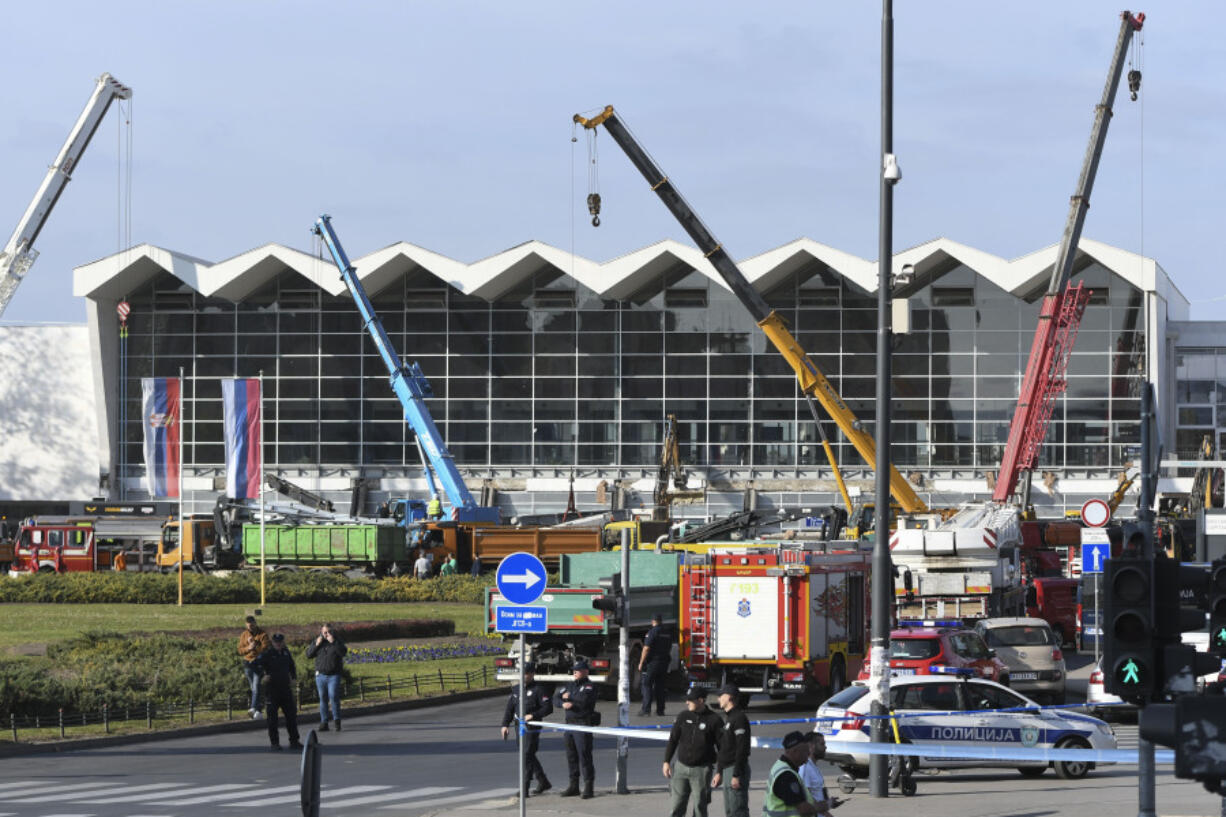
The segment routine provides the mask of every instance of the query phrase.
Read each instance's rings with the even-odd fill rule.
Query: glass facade
[[[422,271],[370,296],[394,348],[407,361],[417,361],[434,389],[428,405],[458,465],[469,471],[496,473],[509,469],[648,470],[658,462],[664,417],[676,414],[683,463],[716,471],[790,470],[801,475],[826,470],[824,454],[793,373],[731,294],[702,274],[683,268],[646,282],[622,301],[607,300],[554,269],[534,275],[494,302],[464,295]],[[123,459],[127,477],[141,474],[140,377],[185,375],[185,463],[192,468],[223,466],[220,378],[265,376],[265,462],[270,469],[293,467],[418,469],[418,455],[381,361],[349,298],[332,296],[288,269],[237,303],[198,294],[165,272],[127,296],[132,308],[124,364],[127,380]],[[899,468],[933,472],[984,471],[998,467],[1037,319],[1040,299],[1021,300],[961,266],[912,297],[912,332],[895,337],[892,459]],[[1118,470],[1139,441],[1139,397],[1146,351],[1141,291],[1093,264],[1075,276],[1094,290],[1070,361],[1067,391],[1058,398],[1041,460],[1043,469]],[[763,294],[871,434],[874,417],[876,297],[816,264]],[[1213,412],[1226,364],[1210,356],[1206,386],[1183,403]],[[842,466],[858,467],[859,456],[828,419],[826,428]]]

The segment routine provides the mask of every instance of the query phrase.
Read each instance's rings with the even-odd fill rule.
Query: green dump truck
[[[547,633],[525,636],[529,659],[536,663],[536,680],[550,683],[571,681],[571,665],[575,658],[584,657],[590,662],[590,679],[606,689],[617,685],[620,630],[610,614],[593,607],[594,600],[610,592],[613,574],[620,573],[621,551],[605,551],[560,555],[560,584],[547,587],[537,604],[547,607]],[[685,554],[676,552],[663,553],[630,551],[630,665],[634,674],[631,680],[632,692],[638,692],[638,664],[643,638],[650,627],[652,614],[658,613],[673,635],[673,669],[676,665],[676,638],[678,614],[678,567]],[[507,636],[509,651],[506,657],[496,659],[497,677],[501,680],[517,681],[519,654],[517,637]],[[486,589],[485,606],[486,633],[495,632],[495,608],[506,604],[495,586]]]
[[[377,575],[399,572],[409,573],[411,566],[411,550],[406,546],[404,530],[393,525],[361,524],[309,524],[296,526],[264,525],[263,557],[268,565],[307,567],[334,566],[364,567]],[[261,562],[261,525],[247,524],[243,525],[242,555],[248,565],[259,566]]]

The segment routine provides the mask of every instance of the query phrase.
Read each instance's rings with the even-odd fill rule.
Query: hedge
[[[483,603],[485,588],[493,583],[494,576],[442,576],[426,580],[404,577],[380,579],[352,578],[330,571],[303,570],[274,572],[266,576],[266,599],[268,603],[397,602],[444,602]],[[88,603],[172,604],[178,601],[178,575],[157,573],[71,572],[62,574],[35,574],[0,580],[0,603]],[[259,573],[251,570],[226,575],[184,574],[184,604],[254,604],[260,601]]]
[[[58,711],[100,711],[105,704],[111,711],[176,704],[192,700],[201,702],[231,697],[245,709],[249,690],[239,667],[234,627],[186,633],[124,635],[103,631],[93,631],[48,647],[46,657],[0,657],[0,717],[6,724],[10,714],[21,716]],[[352,621],[339,628],[346,641],[454,635],[454,622],[448,620]],[[299,682],[308,684],[313,673],[313,661],[305,656],[306,645],[319,633],[313,625],[278,626],[296,660]],[[348,669],[342,669],[345,684],[353,681]]]

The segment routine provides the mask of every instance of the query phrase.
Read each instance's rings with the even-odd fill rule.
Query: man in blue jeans
[[[319,699],[320,721],[319,731],[329,731],[329,701],[331,705],[331,717],[337,731],[341,731],[340,696],[340,686],[344,656],[347,651],[346,647],[336,634],[331,624],[325,623],[321,626],[319,636],[307,647],[306,656],[315,660],[315,680]]]
[[[250,689],[249,716],[253,718],[261,718],[261,691],[260,680],[263,673],[255,662],[271,646],[267,634],[258,625],[254,616],[248,615],[246,619],[246,627],[239,640],[238,651],[242,660],[243,671]]]

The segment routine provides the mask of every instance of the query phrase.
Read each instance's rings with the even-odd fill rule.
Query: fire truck
[[[828,551],[815,542],[801,547],[773,546],[695,555],[680,568],[680,655],[692,685],[710,689],[731,681],[746,693],[764,693],[773,698],[791,695],[812,699],[839,691],[858,674],[869,655],[871,554],[859,551]]]
[[[28,520],[21,525],[15,542],[13,559],[9,573],[14,574],[45,572],[90,571],[110,569],[114,552],[108,548],[100,548],[92,520],[77,520],[70,518],[42,518]]]

